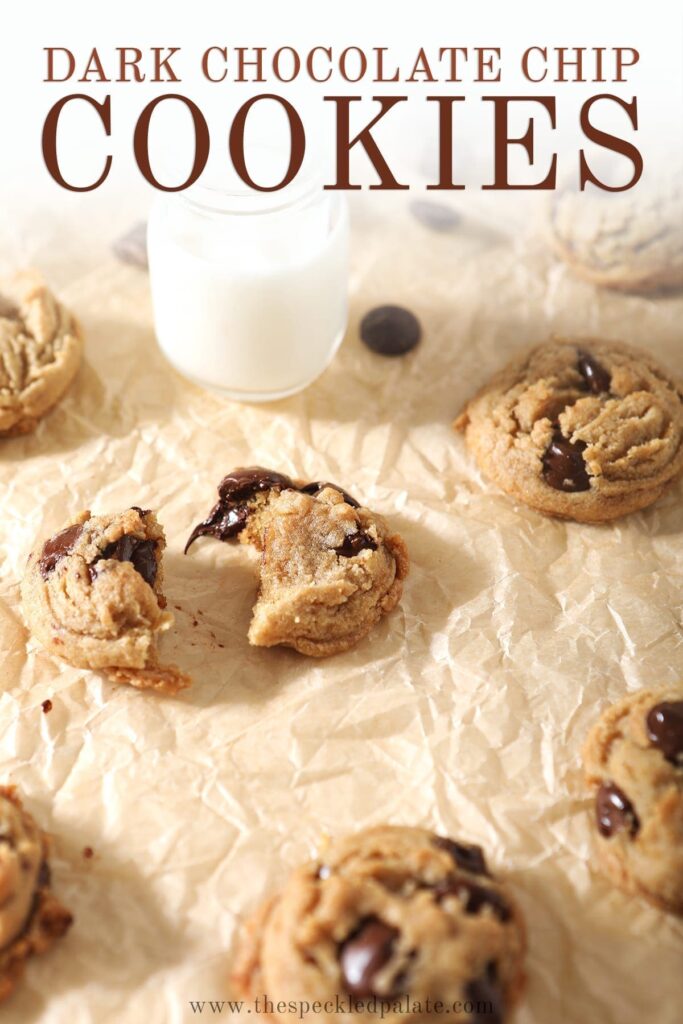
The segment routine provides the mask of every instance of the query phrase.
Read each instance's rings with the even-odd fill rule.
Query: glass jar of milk
[[[298,185],[297,180],[279,192],[261,192],[248,188],[225,190],[198,185],[180,193],[165,193],[156,201],[148,224],[148,254],[156,334],[162,351],[179,372],[197,383],[241,401],[268,401],[296,393],[316,379],[329,364],[343,338],[347,322],[349,228],[346,201],[338,192],[326,192],[318,181]]]

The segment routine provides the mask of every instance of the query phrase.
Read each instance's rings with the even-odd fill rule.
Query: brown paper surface
[[[124,225],[114,217],[80,244],[62,222],[35,216],[4,238],[3,263],[37,263],[80,317],[87,336],[86,362],[68,398],[30,437],[1,442],[0,607],[0,781],[17,783],[39,822],[55,835],[54,885],[76,918],[68,938],[31,965],[21,989],[0,1012],[7,1021],[166,1024],[200,1019],[188,1001],[223,998],[237,924],[323,837],[386,821],[427,826],[483,845],[493,866],[508,877],[526,912],[529,927],[528,990],[518,1024],[678,1024],[683,998],[683,924],[617,892],[594,872],[590,808],[581,785],[580,748],[589,726],[606,703],[642,686],[671,682],[683,675],[681,486],[649,510],[606,528],[553,522],[512,502],[483,481],[450,424],[466,399],[514,351],[553,332],[605,334],[649,347],[671,368],[683,373],[681,296],[650,299],[608,293],[578,281],[552,258],[535,225],[511,233],[471,213],[454,233],[439,235],[416,222],[402,201],[355,204],[350,332],[331,368],[305,393],[269,406],[240,406],[189,385],[167,366],[155,345],[146,273],[117,261],[108,248]],[[318,662],[282,649],[250,649],[245,638],[258,579],[254,554],[238,546],[202,542],[185,558],[181,549],[191,527],[212,505],[217,483],[228,469],[256,462],[308,479],[333,479],[385,516],[407,541],[413,565],[400,608],[350,653]],[[19,578],[35,538],[48,536],[85,507],[100,513],[134,505],[155,508],[167,533],[166,590],[177,628],[162,640],[162,654],[194,674],[194,687],[173,700],[143,693],[53,661],[27,636],[19,608]],[[425,327],[422,345],[405,359],[383,360],[358,341],[357,321],[372,305],[393,300],[413,308]]]

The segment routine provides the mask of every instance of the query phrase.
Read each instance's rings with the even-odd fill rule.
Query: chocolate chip
[[[543,458],[543,475],[546,482],[555,489],[570,493],[586,491],[590,489],[590,478],[583,455],[587,445],[580,441],[572,442],[563,436],[558,429],[554,434],[551,442]]]
[[[584,379],[589,390],[594,394],[600,394],[609,392],[611,385],[611,376],[604,366],[588,352],[581,350],[578,355],[578,369]]]
[[[496,962],[490,961],[483,976],[468,983],[465,990],[466,1001],[473,1004],[471,1008],[468,1007],[470,1014],[469,1021],[473,1024],[503,1024],[504,1016],[503,998],[500,985],[497,978]]]
[[[413,200],[409,205],[410,212],[423,226],[440,233],[446,233],[454,231],[461,223],[461,217],[448,205],[425,200]]]
[[[662,752],[666,759],[677,765],[683,763],[683,701],[663,702],[653,707],[647,715],[646,722],[648,735],[653,745]]]
[[[41,704],[42,711],[46,714],[52,710],[53,706],[51,699],[45,699]]]
[[[511,914],[510,909],[507,903],[498,892],[466,879],[448,879],[434,887],[435,897],[439,902],[447,897],[452,896],[460,900],[467,914],[476,914],[485,907],[490,907],[497,918],[502,922],[509,921]]]
[[[379,995],[374,988],[377,973],[388,963],[392,955],[394,943],[400,932],[376,918],[369,918],[342,944],[339,958],[342,976],[347,991],[358,998],[369,998]]]
[[[144,540],[131,535],[125,534],[116,541],[106,546],[97,559],[89,568],[91,579],[97,574],[97,565],[99,561],[107,559],[115,559],[122,562],[130,562],[149,586],[153,587],[155,583],[158,569],[156,554],[156,542],[151,540]]]
[[[489,875],[483,852],[479,846],[459,843],[447,837],[435,836],[432,841],[434,846],[447,852],[458,867],[473,874]]]
[[[44,545],[39,563],[39,569],[43,578],[47,579],[62,559],[71,553],[84,528],[81,524],[74,524],[58,533],[47,541]]]
[[[212,536],[221,541],[226,541],[238,535],[245,526],[250,514],[249,503],[258,493],[273,490],[294,489],[295,485],[288,476],[260,467],[237,468],[222,479],[218,489],[219,499],[207,518],[193,529],[184,549],[186,553],[197,538],[201,536]]]
[[[633,838],[640,829],[640,822],[631,803],[621,789],[611,782],[601,784],[596,797],[596,816],[598,830],[602,836],[609,838],[618,832],[627,830]]]
[[[344,499],[345,503],[355,508],[360,508],[360,503],[350,495],[344,489],[333,483],[326,481],[315,481],[299,488],[302,493],[317,496],[324,488],[332,488],[338,491]]]
[[[377,543],[367,534],[360,530],[355,533],[346,535],[342,544],[338,547],[334,549],[335,553],[343,557],[353,557],[363,550],[377,550]]]
[[[360,335],[363,342],[377,354],[388,356],[398,356],[407,353],[417,345],[421,337],[421,328],[418,320],[408,309],[393,305],[386,305],[372,310],[365,315],[360,325]]]

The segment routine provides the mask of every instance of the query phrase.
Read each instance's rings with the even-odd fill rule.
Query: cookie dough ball
[[[83,344],[80,328],[74,317],[47,289],[38,274],[26,272],[6,281],[0,281],[0,437],[22,434],[32,431],[39,420],[60,400],[75,376],[81,361]]]
[[[489,874],[481,848],[441,837],[423,829],[385,826],[368,830],[334,844],[323,856],[294,872],[281,892],[264,905],[246,928],[233,979],[235,990],[246,1000],[267,993],[271,1003],[306,1000],[324,1003],[321,1021],[378,1020],[378,1004],[386,1022],[431,1020],[435,1001],[444,1003],[443,1011],[460,1003],[458,1020],[502,1024],[520,996],[524,981],[525,928],[520,911],[506,886]],[[267,1019],[278,1022],[287,1020],[273,1006]]]
[[[22,806],[14,787],[0,786],[0,1002],[9,996],[23,973],[26,962],[30,956],[45,952],[55,940],[65,934],[72,922],[72,915],[55,899],[50,887],[50,873],[47,861],[48,851],[48,840]]]
[[[397,605],[408,569],[408,554],[401,536],[391,533],[382,517],[365,508],[342,489],[326,482],[296,483],[286,476],[258,467],[237,470],[225,477],[219,488],[219,500],[207,519],[196,527],[189,539],[186,549],[200,536],[212,536],[225,541],[236,537],[261,551],[260,588],[249,632],[249,642],[258,646],[287,645],[309,656],[327,656],[349,649],[365,636],[380,619]]]
[[[595,821],[599,851],[604,870],[615,883],[630,892],[642,895],[664,909],[683,915],[683,688],[682,684],[638,692],[609,707],[591,731],[583,751],[587,783],[594,793]]]
[[[585,338],[552,340],[528,350],[495,376],[474,398],[454,424],[462,432],[483,473],[506,492],[542,513],[587,523],[607,522],[655,503],[683,470],[683,383],[669,375],[652,356],[618,342]]]
[[[553,248],[578,276],[607,288],[644,293],[683,286],[683,187],[679,173],[665,180],[616,194],[592,188],[583,192],[562,189],[556,193],[551,207],[550,230]]]
[[[190,679],[173,666],[159,664],[156,638],[173,625],[173,616],[166,611],[162,588],[163,577],[162,554],[165,547],[164,533],[153,512],[134,507],[121,513],[96,517],[85,511],[76,521],[38,547],[31,553],[22,584],[23,609],[28,628],[50,653],[77,667],[103,671],[115,680],[172,694],[190,685]]]

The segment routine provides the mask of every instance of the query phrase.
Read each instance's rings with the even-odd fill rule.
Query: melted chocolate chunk
[[[633,838],[640,829],[640,822],[632,805],[624,793],[614,783],[602,783],[596,797],[596,816],[598,830],[603,837],[609,838],[621,831],[627,830]]]
[[[96,561],[90,565],[89,572],[92,580],[97,573],[97,565],[100,560],[113,559],[124,562],[130,562],[149,586],[154,587],[157,575],[156,542],[151,540],[143,540],[131,535],[123,535],[121,538],[105,547]]]
[[[344,489],[333,483],[326,481],[315,481],[299,488],[302,493],[313,496],[317,496],[324,488],[332,488],[336,490],[343,496],[345,503],[355,508],[360,508],[360,503],[350,495]]]
[[[257,493],[274,489],[290,489],[295,487],[291,479],[286,475],[260,467],[249,467],[247,468],[238,468],[223,478],[218,489],[219,499],[224,503],[244,501],[254,497]]]
[[[339,959],[343,981],[347,991],[358,998],[366,999],[377,995],[374,986],[377,973],[389,962],[392,954],[394,943],[399,933],[396,929],[375,918],[369,918],[362,923],[359,929],[343,943],[340,950]]]
[[[503,998],[500,985],[497,978],[497,972],[495,962],[491,961],[487,966],[485,974],[481,977],[467,984],[465,991],[466,1000],[472,1003],[469,1020],[474,1024],[503,1024],[504,1016]]]
[[[82,524],[75,524],[63,530],[48,540],[44,545],[39,563],[39,569],[43,578],[47,579],[62,559],[71,553],[82,532]]]
[[[588,388],[592,393],[597,395],[609,392],[611,385],[611,376],[607,370],[588,352],[582,350],[579,352],[578,363],[578,369],[582,376]]]
[[[199,536],[212,536],[222,541],[227,541],[237,536],[246,525],[251,511],[250,502],[259,492],[293,490],[315,497],[326,487],[334,488],[341,494],[345,502],[352,507],[360,508],[359,502],[338,485],[325,481],[315,481],[299,487],[288,476],[260,467],[252,467],[233,471],[224,478],[218,488],[219,500],[206,519],[194,528],[185,546],[185,554]],[[343,557],[352,557],[364,549],[376,550],[378,544],[362,530],[345,537],[341,546],[333,550]]]
[[[587,445],[582,441],[572,442],[563,436],[560,431],[556,429],[552,440],[543,458],[543,475],[546,482],[555,489],[570,493],[582,492],[590,489],[590,478],[583,455]]]
[[[652,708],[647,715],[646,722],[648,735],[653,745],[660,750],[666,759],[676,765],[683,765],[683,701],[660,703]]]
[[[378,354],[386,356],[399,356],[407,353],[417,345],[421,337],[421,328],[419,322],[412,312],[402,307],[391,305],[386,305],[372,310],[365,315],[360,325],[360,335],[363,342],[372,350]]]
[[[186,553],[197,538],[201,536],[212,536],[221,541],[226,541],[237,536],[246,525],[249,515],[248,503],[257,493],[275,489],[280,490],[296,488],[294,484],[288,476],[260,467],[238,468],[222,479],[218,489],[219,499],[207,518],[193,529],[184,549]]]
[[[346,535],[342,544],[338,547],[334,549],[337,554],[343,557],[352,557],[356,555],[361,551],[366,549],[373,550],[377,550],[377,544],[369,535],[360,530],[355,533]]]
[[[502,922],[509,921],[511,914],[509,906],[499,893],[486,887],[465,879],[449,879],[435,886],[434,892],[436,899],[440,901],[449,896],[455,896],[463,905],[467,914],[476,914],[485,907],[490,907],[497,918]]]
[[[440,233],[446,233],[454,231],[461,224],[461,219],[458,213],[446,204],[425,200],[415,200],[410,203],[409,208],[412,215],[426,227]]]
[[[435,836],[432,841],[433,845],[448,852],[456,865],[462,869],[473,874],[489,875],[483,852],[479,846],[459,843],[447,837]]]

